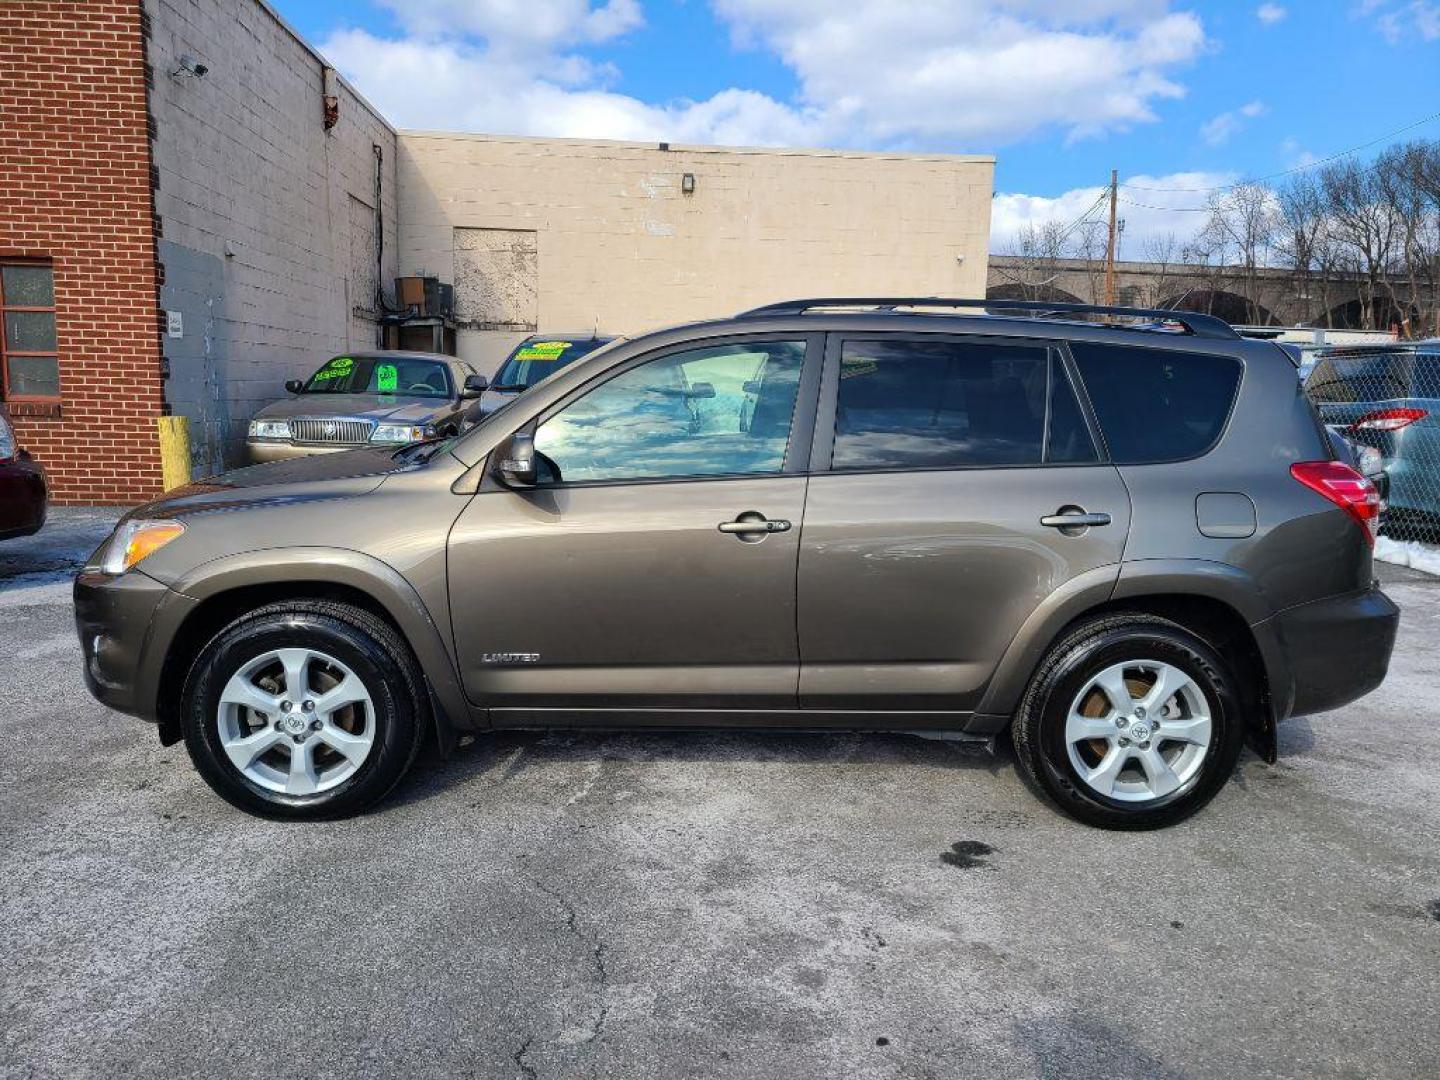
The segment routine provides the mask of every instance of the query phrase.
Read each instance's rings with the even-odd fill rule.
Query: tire
[[[1142,613],[1119,613],[1087,620],[1070,631],[1049,650],[1028,687],[1011,728],[1016,757],[1028,779],[1068,815],[1100,828],[1138,830],[1164,827],[1183,820],[1209,802],[1230,777],[1243,746],[1244,725],[1232,670],[1207,642],[1173,621]],[[1114,704],[1123,693],[1132,707]],[[1156,701],[1171,686],[1180,689]]]
[[[358,607],[319,600],[272,603],[232,621],[204,647],[191,669],[181,698],[181,726],[187,748],[198,771],[219,795],[238,808],[260,816],[284,819],[321,819],[353,815],[383,798],[413,764],[423,739],[428,713],[422,677],[406,643],[390,625]],[[297,675],[305,688],[291,695]],[[243,770],[239,763],[254,755],[254,761]],[[343,701],[337,710],[325,706]]]

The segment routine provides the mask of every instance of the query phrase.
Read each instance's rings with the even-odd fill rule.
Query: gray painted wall
[[[184,337],[163,339],[171,374],[166,394],[173,411],[191,418],[193,468],[197,476],[242,463],[244,430],[255,410],[283,395],[285,379],[304,376],[336,352],[374,345],[376,268],[359,254],[373,249],[376,160],[373,146],[380,146],[385,263],[377,277],[388,289],[396,271],[396,136],[391,126],[339,79],[339,122],[328,134],[323,127],[324,62],[261,0],[144,0],[153,24],[148,56],[155,73],[150,108],[155,119],[156,209],[161,219],[162,307],[182,313]],[[184,53],[196,57],[210,69],[203,79],[171,77]]]

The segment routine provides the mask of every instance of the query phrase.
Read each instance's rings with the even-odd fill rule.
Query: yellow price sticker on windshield
[[[568,341],[544,341],[533,342],[521,348],[516,354],[516,360],[528,360],[549,361],[558,360],[564,351],[572,347],[573,343]]]
[[[327,362],[313,377],[313,381],[318,382],[342,377],[350,373],[354,365],[353,359],[349,357],[337,357]]]

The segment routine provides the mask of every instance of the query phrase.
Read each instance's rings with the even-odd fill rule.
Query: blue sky
[[[1113,167],[1130,180],[1127,241],[1194,228],[1206,188],[1281,171],[1373,139],[1440,110],[1440,0],[1313,0],[1183,3],[1156,0],[335,0],[273,0],[284,15],[399,126],[611,138],[986,153],[997,155],[996,245],[1024,220],[1072,219],[1085,210]],[[1440,137],[1440,120],[1403,135]]]

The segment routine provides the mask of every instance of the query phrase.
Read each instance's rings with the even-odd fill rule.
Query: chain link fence
[[[1321,350],[1303,386],[1326,424],[1357,448],[1364,468],[1378,482],[1385,500],[1377,556],[1440,572],[1440,340],[1370,346],[1340,347]]]

